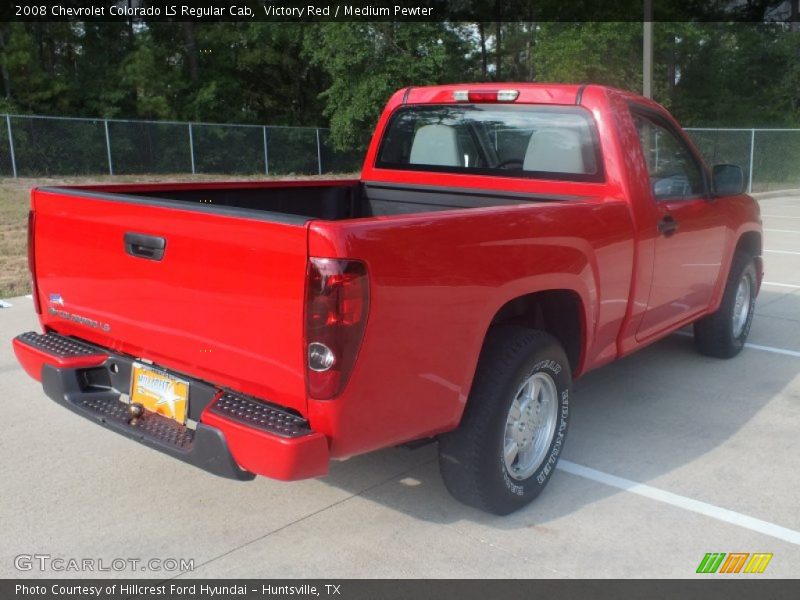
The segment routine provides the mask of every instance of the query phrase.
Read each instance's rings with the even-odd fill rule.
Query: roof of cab
[[[453,92],[461,90],[486,91],[495,90],[518,90],[519,94],[516,103],[556,104],[574,104],[579,103],[582,90],[589,86],[593,88],[600,88],[618,93],[629,99],[644,100],[644,98],[628,91],[592,84],[531,83],[527,82],[492,82],[488,83],[464,83],[404,88],[396,93],[402,96],[402,104],[450,103],[455,102]]]
[[[494,82],[490,83],[466,83],[407,88],[408,92],[404,94],[405,103],[412,104],[423,103],[447,103],[454,102],[453,92],[459,90],[466,90],[483,91],[513,89],[520,92],[517,102],[526,103],[574,104],[579,90],[583,86],[574,84],[543,84],[508,82]]]

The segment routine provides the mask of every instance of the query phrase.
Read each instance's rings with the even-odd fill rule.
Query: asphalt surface
[[[333,464],[326,478],[287,484],[261,478],[249,483],[236,483],[214,477],[98,427],[51,402],[15,362],[9,341],[20,332],[39,329],[29,298],[13,298],[0,314],[0,577],[320,577],[663,577],[723,577],[694,573],[706,552],[766,552],[774,555],[764,574],[729,577],[796,577],[800,572],[800,434],[800,196],[764,199],[766,284],[760,296],[748,347],[735,359],[723,361],[697,355],[689,336],[675,335],[577,381],[573,417],[562,465],[538,500],[510,517],[493,517],[465,507],[449,497],[438,474],[435,447],[387,450]],[[35,559],[29,571],[24,556],[37,554],[56,559],[92,559],[107,572],[70,570],[70,562],[51,562],[43,571]],[[166,559],[194,560],[191,573]],[[163,560],[163,567],[142,572],[142,562]],[[127,559],[141,560],[135,569]]]

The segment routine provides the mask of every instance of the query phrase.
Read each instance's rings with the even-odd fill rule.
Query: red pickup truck
[[[531,502],[551,478],[568,430],[572,379],[693,323],[697,348],[710,356],[731,357],[741,349],[749,331],[762,274],[760,217],[757,202],[743,193],[742,170],[729,164],[708,169],[677,123],[659,104],[626,92],[599,86],[513,83],[411,87],[394,93],[379,121],[358,180],[40,187],[32,191],[29,231],[29,260],[43,333],[25,332],[12,342],[20,363],[52,399],[100,424],[213,473],[242,480],[261,475],[287,480],[325,475],[329,461],[403,443],[437,440],[444,483],[459,500],[502,515]]]

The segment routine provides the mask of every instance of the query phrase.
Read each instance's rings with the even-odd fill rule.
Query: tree
[[[61,23],[11,23],[7,28],[4,36],[3,63],[8,74],[9,81],[6,85],[7,99],[14,109],[23,112],[48,114],[52,111],[68,111],[69,99],[67,93],[69,86],[69,78],[74,67],[74,34],[69,24]]]
[[[316,24],[252,22],[210,23],[129,22],[113,23],[1,23],[0,31],[0,109],[12,112],[71,116],[144,118],[333,127],[333,142],[341,148],[362,149],[389,94],[398,88],[461,81],[546,81],[602,83],[637,91],[641,89],[642,29],[638,22],[534,22],[538,15],[557,6],[556,0],[481,0],[492,23],[404,23],[332,22]],[[759,20],[789,17],[789,23],[738,23],[656,22],[654,98],[672,109],[684,124],[731,126],[788,126],[800,123],[800,13],[797,0],[788,5],[777,0],[756,0],[736,6]],[[729,9],[726,0],[697,0],[712,15]],[[527,22],[504,22],[500,18],[524,5]],[[671,7],[678,19],[682,6]]]
[[[685,125],[730,127],[789,126],[800,121],[797,102],[800,71],[796,61],[800,47],[800,33],[791,31],[790,25],[783,23],[711,23],[700,26],[684,23],[674,24],[657,24],[656,33],[660,42],[656,52],[656,63],[661,65],[656,98],[668,105]],[[665,73],[663,65],[674,62],[674,73]]]
[[[631,90],[640,90],[642,85],[641,60],[642,34],[640,22],[592,22],[588,23],[542,23],[536,27],[536,52],[532,59],[538,81],[550,81],[603,84]]]
[[[444,23],[324,23],[317,25],[314,34],[307,37],[306,54],[313,63],[323,68],[329,77],[330,85],[320,94],[325,103],[324,114],[329,118],[333,142],[341,148],[363,147],[366,142],[383,106],[393,91],[408,85],[422,85],[451,82],[462,79],[471,70],[466,58],[468,51],[463,30]]]

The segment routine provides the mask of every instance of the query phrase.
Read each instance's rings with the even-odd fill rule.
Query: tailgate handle
[[[163,258],[166,245],[166,238],[130,232],[124,234],[125,250],[129,255],[142,258],[159,261]]]

